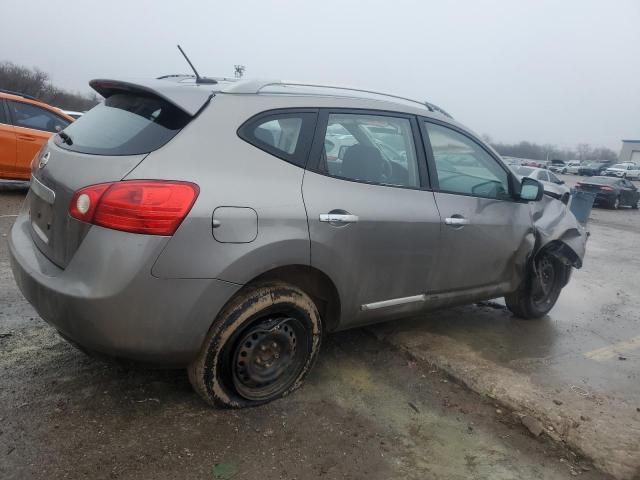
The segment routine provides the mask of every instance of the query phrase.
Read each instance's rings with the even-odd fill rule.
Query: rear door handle
[[[329,223],[337,225],[347,224],[354,223],[358,222],[358,216],[350,214],[341,214],[330,213],[326,214],[319,214],[319,222]]]
[[[445,218],[445,225],[457,226],[461,226],[466,225],[470,223],[468,219],[461,217],[449,217]]]

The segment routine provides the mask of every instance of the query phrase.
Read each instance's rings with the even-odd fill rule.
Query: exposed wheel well
[[[327,331],[335,330],[338,326],[341,308],[339,295],[336,287],[329,277],[318,269],[305,265],[290,265],[273,269],[262,274],[247,283],[248,286],[266,281],[281,281],[294,285],[306,292],[314,302],[323,322],[324,329]]]
[[[582,262],[578,255],[565,243],[559,240],[555,240],[548,243],[534,255],[537,256],[544,253],[552,256],[559,260],[565,268],[563,285],[567,284],[569,280],[571,272],[571,267],[579,268],[582,266]]]

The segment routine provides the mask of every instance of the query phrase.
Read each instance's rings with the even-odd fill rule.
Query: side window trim
[[[307,169],[326,176],[330,176],[322,167],[322,156],[329,117],[332,114],[344,114],[386,116],[408,120],[411,126],[412,136],[418,169],[420,187],[416,187],[397,185],[374,184],[353,179],[339,177],[331,177],[339,180],[398,188],[431,191],[430,177],[427,168],[427,163],[424,148],[421,139],[421,134],[419,122],[415,115],[399,112],[370,109],[338,108],[321,108],[318,115],[317,126],[314,137],[313,144],[309,155],[310,159],[307,165]]]
[[[253,146],[271,155],[302,168],[306,168],[318,120],[318,110],[306,108],[289,108],[287,109],[278,109],[263,111],[251,117],[247,120],[238,128],[237,133],[238,137]],[[262,141],[254,135],[254,129],[261,124],[279,117],[298,117],[302,119],[302,124],[296,148],[293,154],[289,154]]]
[[[434,155],[426,126],[427,123],[436,125],[450,129],[466,137],[481,148],[489,157],[493,159],[502,170],[506,173],[508,181],[509,193],[512,198],[517,189],[516,183],[516,178],[506,165],[501,161],[476,138],[465,131],[452,124],[438,120],[426,117],[418,117],[419,124],[425,151],[429,176],[433,190],[436,191],[441,191],[439,185]],[[486,198],[462,193],[453,193],[457,195],[470,196],[477,198]],[[509,201],[518,202],[515,198],[508,200],[502,199],[499,201]]]

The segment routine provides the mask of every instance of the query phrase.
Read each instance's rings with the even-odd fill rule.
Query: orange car
[[[61,111],[32,97],[0,89],[0,179],[23,180],[30,180],[30,165],[33,158],[50,137],[51,135],[60,131],[75,120]]]

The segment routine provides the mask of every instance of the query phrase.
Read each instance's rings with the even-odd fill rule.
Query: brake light
[[[607,191],[613,191],[613,188],[606,186],[602,186],[601,185],[600,190]]]
[[[134,233],[153,235],[173,235],[192,207],[199,193],[199,187],[194,183],[174,181],[139,180],[130,180],[89,186],[75,192],[68,211],[72,217],[82,221],[107,228]]]

